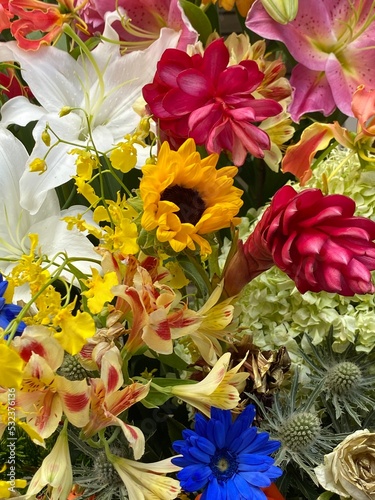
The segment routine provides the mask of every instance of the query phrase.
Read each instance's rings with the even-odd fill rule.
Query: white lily
[[[44,158],[49,149],[42,140],[42,134],[47,124],[59,138],[71,144],[59,143],[50,150],[46,158],[47,170],[42,174],[26,169],[20,181],[21,191],[21,205],[32,213],[36,213],[42,204],[50,190],[68,181],[76,172],[74,155],[67,154],[73,147],[71,143],[83,146],[94,143],[98,151],[105,152],[122,140],[124,135],[133,131],[138,123],[139,118],[132,106],[141,94],[142,87],[151,81],[155,72],[157,62],[166,48],[176,46],[180,34],[168,28],[162,28],[160,38],[144,51],[137,51],[121,56],[117,42],[118,36],[110,24],[120,18],[115,11],[107,16],[104,37],[112,39],[115,43],[103,42],[90,52],[86,48],[77,60],[63,50],[50,46],[43,46],[37,51],[23,51],[13,41],[0,43],[0,61],[16,61],[20,64],[22,75],[40,105],[31,104],[26,97],[19,96],[9,100],[1,109],[2,117],[1,123],[5,126],[16,124],[23,126],[32,121],[38,120],[33,132],[36,143],[26,167],[36,158]],[[61,108],[75,108],[64,116],[60,117]],[[52,137],[51,147],[56,139]]]
[[[0,176],[2,184],[3,196],[0,202],[0,270],[6,275],[21,256],[30,252],[30,245],[29,234],[38,234],[38,243],[42,253],[51,259],[60,252],[64,252],[70,257],[75,257],[85,259],[99,259],[91,242],[81,233],[77,230],[68,230],[66,223],[61,218],[69,213],[83,212],[87,208],[76,206],[66,211],[61,212],[57,195],[53,190],[47,194],[38,212],[32,215],[20,206],[20,192],[19,181],[29,156],[23,144],[9,131],[0,126]],[[90,267],[94,263],[81,260],[77,266],[82,272],[91,273]]]

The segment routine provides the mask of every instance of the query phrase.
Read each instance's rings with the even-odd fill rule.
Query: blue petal
[[[198,414],[196,414],[195,419],[195,432],[201,436],[206,436],[207,422],[207,421],[202,415]]]
[[[215,420],[217,421],[213,421],[214,425],[213,429],[214,433],[215,442],[218,449],[220,449],[224,448],[225,444],[225,430],[224,426],[222,422]]]
[[[201,498],[201,500],[226,500],[226,498],[224,498],[222,494],[222,490],[217,480],[213,475],[207,487],[207,488],[204,492]]]
[[[214,444],[206,438],[202,436],[197,441],[196,446],[200,448],[199,449],[206,453],[210,455],[212,455],[216,452],[216,448]]]
[[[251,446],[253,442],[257,439],[258,432],[256,427],[251,427],[246,429],[243,433],[233,440],[233,442],[228,444],[228,448],[232,450],[233,452],[238,453],[245,451],[249,447]]]
[[[211,468],[200,465],[192,465],[185,468],[177,473],[177,477],[180,481],[183,488],[187,491],[193,492],[198,490],[204,487],[207,483],[209,478],[212,474]]]
[[[232,480],[235,486],[238,493],[237,494],[234,498],[242,498],[248,499],[252,497],[249,494],[249,484],[242,477],[242,475],[236,474],[235,474]]]
[[[242,433],[251,426],[253,421],[255,417],[255,409],[254,405],[248,405],[245,409],[236,419],[229,430],[227,434],[227,439],[226,446],[228,446],[236,437],[241,436]]]
[[[206,453],[205,453],[196,447],[190,447],[189,450],[190,455],[198,461],[203,462],[201,463],[209,464],[211,460],[211,456]]]
[[[244,464],[254,466],[262,464],[266,464],[269,468],[274,463],[274,459],[273,458],[266,455],[241,453],[238,457],[238,460],[239,464]]]
[[[241,477],[248,483],[254,486],[263,488],[266,487],[270,486],[271,482],[270,478],[265,474],[263,474],[260,472],[241,472]]]
[[[277,450],[278,450],[281,444],[280,442],[275,440],[271,440],[267,441],[269,437],[268,433],[264,432],[259,432],[257,438],[252,444],[246,451],[249,453],[261,452],[263,454],[268,454],[272,453]]]
[[[267,476],[272,480],[279,478],[283,473],[283,472],[280,468],[275,466],[271,466],[268,470],[267,472]]]
[[[232,425],[232,415],[230,410],[224,410],[213,407],[211,409],[211,419],[220,421],[223,425],[225,434],[227,434]]]

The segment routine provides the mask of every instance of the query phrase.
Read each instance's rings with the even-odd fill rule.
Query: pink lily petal
[[[292,55],[297,61],[306,65],[309,69],[318,71],[324,69],[325,64],[328,54],[318,50],[313,42],[316,40],[323,40],[325,45],[332,45],[336,42],[336,38],[332,28],[329,12],[338,2],[334,0],[314,0],[313,11],[310,3],[301,1],[298,6],[298,13],[296,19],[284,26],[271,18],[262,5],[261,1],[257,0],[250,9],[246,19],[245,24],[250,30],[267,39],[278,40],[286,44]]]
[[[334,111],[336,104],[328,80],[324,73],[318,71],[310,70],[301,64],[297,64],[292,71],[290,82],[294,89],[293,100],[288,110],[291,114],[292,120],[298,123],[302,115],[310,112],[321,111],[325,116],[329,116]]]

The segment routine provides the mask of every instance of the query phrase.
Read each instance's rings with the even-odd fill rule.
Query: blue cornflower
[[[183,489],[189,492],[197,491],[204,488],[201,500],[266,500],[266,496],[260,488],[268,487],[276,478],[282,475],[282,471],[274,465],[274,458],[267,456],[279,448],[280,441],[270,440],[268,432],[258,432],[257,428],[251,426],[255,416],[255,409],[254,405],[248,405],[232,424],[231,411],[211,408],[211,418],[207,419],[200,414],[196,414],[195,430],[183,430],[183,440],[173,442],[173,449],[182,455],[172,459],[173,464],[182,467],[177,476]]]
[[[0,328],[5,329],[14,318],[19,314],[22,309],[20,306],[13,304],[6,303],[6,301],[3,296],[8,286],[8,282],[4,278],[0,272]],[[16,332],[16,334],[21,334],[26,326],[24,322],[21,321],[18,325]]]

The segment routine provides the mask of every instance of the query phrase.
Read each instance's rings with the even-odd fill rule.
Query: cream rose
[[[375,434],[366,429],[357,431],[347,437],[329,454],[324,456],[324,464],[315,468],[315,474],[320,484],[327,490],[338,494],[344,498],[351,498],[354,500],[375,500]]]

